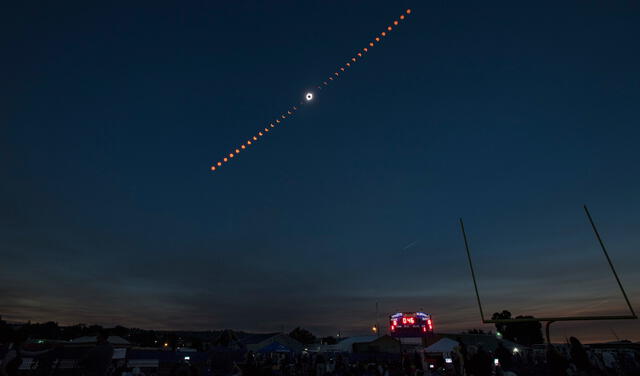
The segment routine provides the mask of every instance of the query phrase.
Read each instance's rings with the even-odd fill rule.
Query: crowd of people
[[[463,376],[536,376],[540,375],[561,376],[591,376],[640,375],[640,353],[628,349],[620,351],[590,349],[582,345],[578,339],[571,337],[567,345],[547,345],[545,349],[523,349],[516,351],[507,348],[500,343],[492,352],[482,346],[467,346],[461,340],[450,354],[427,354],[419,349],[405,349],[401,355],[383,354],[364,354],[358,358],[355,354],[299,353],[258,353],[248,352],[239,357],[226,354],[211,353],[206,363],[197,364],[184,361],[174,364],[170,368],[149,370],[149,375],[188,376],[430,376],[440,375]],[[139,368],[128,369],[125,363],[113,363],[114,350],[105,333],[100,333],[94,347],[84,352],[78,360],[71,376],[146,376]],[[55,348],[42,351],[27,351],[22,347],[24,339],[18,338],[9,345],[0,365],[0,376],[56,376],[61,374],[42,368],[26,372],[20,368],[24,358],[41,358],[41,364],[46,364],[45,358],[54,358]]]
[[[547,345],[545,350],[523,349],[515,352],[501,344],[492,352],[480,346],[467,346],[460,342],[453,352],[440,358],[428,357],[424,353],[407,351],[400,357],[385,357],[382,361],[379,354],[366,361],[354,359],[345,354],[262,354],[248,353],[242,362],[234,363],[225,371],[212,371],[210,375],[281,376],[423,376],[440,375],[463,376],[540,376],[544,375],[557,376],[589,376],[640,375],[640,353],[630,351],[595,351],[587,349],[573,336],[567,345]]]
[[[258,354],[248,353],[244,362],[234,365],[230,372],[219,374],[238,375],[266,375],[289,376],[307,375],[316,376],[426,376],[433,375],[478,376],[500,375],[509,376],[536,376],[540,375],[561,376],[589,376],[640,375],[640,353],[632,351],[598,351],[589,349],[582,345],[578,339],[571,337],[567,345],[547,345],[545,350],[522,349],[517,351],[507,348],[500,343],[494,351],[489,351],[481,346],[466,346],[461,341],[451,354],[440,357],[427,357],[424,353],[407,351],[399,358],[387,357],[383,360],[372,359],[365,361],[357,361],[350,357],[342,354],[301,354],[292,356],[283,354]]]
[[[24,344],[27,338],[19,333],[17,333],[14,339],[8,346],[0,364],[0,376],[26,376],[22,366],[25,358],[36,359],[37,361],[33,363],[36,367],[32,367],[28,376],[52,376],[53,372],[52,365],[56,359],[57,347],[53,347],[39,351],[29,351],[24,349]],[[96,345],[92,348],[84,353],[77,361],[78,369],[82,370],[82,376],[113,376],[114,367],[113,358],[114,350],[112,345],[108,341],[108,332],[100,332],[96,338]]]
[[[418,367],[408,356],[406,362],[393,360],[377,361],[353,361],[345,354],[312,354],[306,353],[294,355],[284,354],[262,354],[248,353],[245,362],[238,369],[241,373],[235,374],[250,376],[256,375],[289,376],[304,376],[308,375],[317,376],[390,376],[412,374],[416,374]]]
[[[582,345],[577,338],[571,337],[566,345],[547,345],[542,349],[524,349],[518,350],[508,349],[500,342],[493,352],[487,351],[481,346],[466,346],[460,341],[460,345],[456,347],[451,356],[453,368],[445,372],[453,375],[476,376],[492,375],[525,376],[547,375],[554,376],[591,376],[640,375],[640,352],[628,350],[619,351],[590,349]]]

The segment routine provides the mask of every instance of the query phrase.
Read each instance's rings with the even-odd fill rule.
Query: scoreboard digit
[[[399,338],[414,337],[423,337],[429,334],[433,333],[433,323],[431,315],[421,312],[400,312],[391,315],[389,319],[390,329],[391,336]]]

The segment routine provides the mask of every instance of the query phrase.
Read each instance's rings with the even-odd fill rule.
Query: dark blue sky
[[[481,327],[457,221],[465,218],[487,312],[509,309],[515,314],[625,314],[624,303],[580,207],[588,203],[635,306],[640,311],[639,201],[638,107],[640,100],[640,6],[632,2],[537,2],[533,4],[458,2],[300,2],[79,3],[33,2],[4,5],[0,12],[0,103],[0,246],[2,250],[0,312],[6,319],[134,325],[149,328],[277,330],[302,325],[319,334],[365,333],[374,320],[376,300],[382,312],[423,309],[434,314],[438,330],[451,331]],[[294,104],[408,8],[414,13],[361,62],[282,127],[220,171],[211,174],[209,166]],[[586,340],[612,339],[613,335],[640,340],[640,325],[634,321],[553,325],[556,339],[575,334]]]

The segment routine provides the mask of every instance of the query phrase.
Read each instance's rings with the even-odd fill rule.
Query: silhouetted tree
[[[235,332],[231,330],[226,329],[221,332],[214,338],[212,339],[211,344],[212,346],[221,347],[226,347],[232,349],[244,349],[245,347],[239,340]]]
[[[178,346],[178,338],[176,334],[174,333],[169,333],[167,336],[167,341],[169,344],[169,346],[174,352]]]
[[[0,343],[5,344],[11,342],[14,336],[14,330],[3,320],[2,320],[0,316]]]
[[[132,328],[134,329],[130,329],[129,338],[130,341],[135,344],[146,347],[151,347],[163,345],[159,343],[160,340],[155,332],[151,330],[147,330]]]
[[[504,310],[500,313],[497,312],[492,315],[492,320],[505,319],[510,319],[512,318],[511,313],[510,311]],[[507,334],[507,325],[503,323],[495,323],[496,330],[500,333],[506,338]]]
[[[295,339],[304,344],[311,344],[315,342],[316,338],[312,333],[305,329],[298,327],[294,328],[289,334],[289,336]]]
[[[86,325],[81,323],[72,326],[62,327],[61,330],[61,335],[62,339],[70,340],[85,335],[86,331]]]
[[[61,335],[61,331],[57,323],[50,321],[51,322],[31,324],[26,326],[25,329],[29,337],[43,339],[58,339]]]
[[[130,331],[128,328],[118,325],[111,330],[112,335],[119,336],[123,337],[123,338],[127,337]]]
[[[522,344],[530,346],[530,345],[544,343],[544,338],[542,332],[542,324],[537,321],[528,322],[516,323],[512,324],[513,328],[513,333],[514,341]],[[533,316],[516,316],[516,319],[523,318],[533,318]]]
[[[497,331],[501,333],[504,338],[527,346],[535,344],[543,343],[544,339],[542,333],[542,327],[541,322],[533,321],[531,322],[501,323],[495,323]],[[495,320],[500,319],[511,319],[511,313],[505,310],[500,313],[494,313],[491,318]],[[517,316],[516,319],[527,318],[533,318],[533,316]]]
[[[337,343],[337,339],[335,337],[331,336],[326,336],[328,337],[324,337],[321,339],[323,343],[330,345],[336,344]]]
[[[191,347],[196,349],[196,350],[200,352],[203,351],[203,347],[204,348],[202,339],[195,337],[193,337],[190,339],[191,343]]]
[[[103,327],[99,325],[94,325],[88,326],[83,334],[85,336],[96,336],[101,332],[103,331]],[[110,332],[109,330],[109,335],[113,335]]]

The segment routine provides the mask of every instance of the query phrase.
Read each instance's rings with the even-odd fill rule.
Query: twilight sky
[[[0,7],[0,285],[0,314],[6,319],[131,325],[145,328],[278,330],[304,326],[321,335],[366,333],[375,319],[375,302],[379,302],[381,314],[422,309],[434,315],[437,332],[489,327],[480,323],[457,219],[465,218],[486,312],[509,309],[515,314],[549,315],[626,314],[624,303],[580,205],[589,205],[636,310],[640,311],[640,181],[638,152],[640,87],[640,4],[632,2],[495,2],[237,2],[195,1],[97,4],[93,2],[17,2]],[[296,117],[225,168],[212,174],[208,166],[300,99],[408,8],[413,15],[360,63]],[[640,322],[554,323],[554,339],[574,334],[585,340],[640,339]]]

